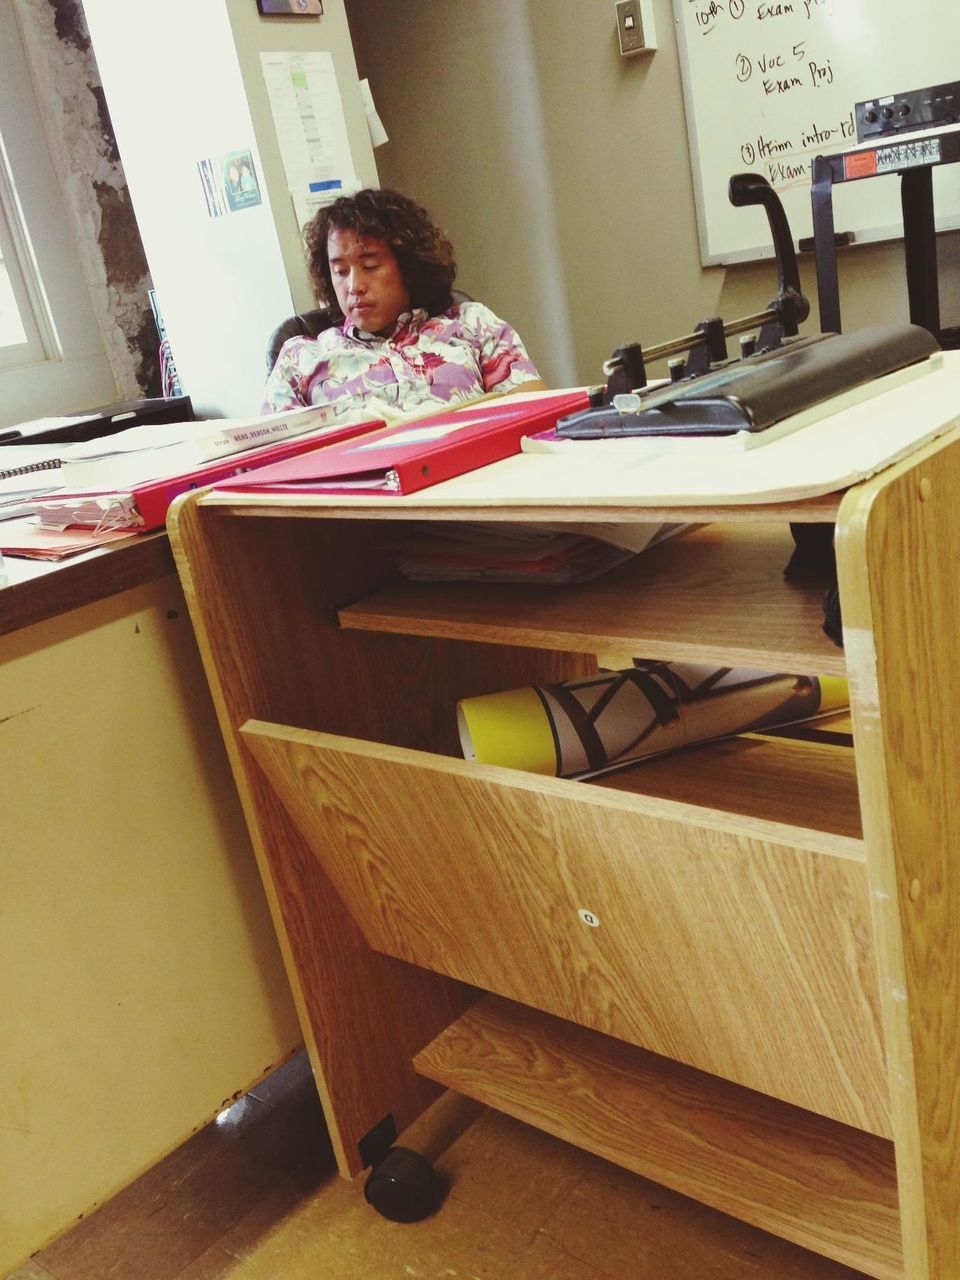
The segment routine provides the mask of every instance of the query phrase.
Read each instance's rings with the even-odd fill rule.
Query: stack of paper
[[[145,424],[105,437],[64,447],[60,451],[60,483],[71,488],[118,488],[196,468],[204,464],[301,435],[327,425],[336,420],[332,407],[324,405],[301,408],[264,417],[170,424]]]
[[[387,548],[403,577],[423,581],[491,581],[549,585],[590,581],[685,527],[677,524],[621,526],[609,523],[596,525],[510,524],[487,522],[460,522],[448,525],[425,522],[413,525],[407,534]]]
[[[211,484],[226,477],[250,473],[258,467],[379,429],[384,425],[380,419],[349,415],[324,423],[323,419],[330,416],[326,409],[294,411],[311,415],[307,428],[279,441],[248,448],[192,465],[174,465],[188,455],[175,445],[157,450],[146,449],[146,458],[131,450],[121,453],[115,474],[127,477],[111,486],[93,483],[83,486],[63,486],[36,499],[30,507],[42,525],[52,528],[78,527],[99,529],[122,528],[145,531],[163,527],[170,503],[183,492]],[[59,474],[74,475],[73,465],[62,467]],[[108,468],[114,459],[106,458]]]
[[[447,535],[405,540],[394,552],[400,573],[410,579],[424,581],[468,581],[477,580],[552,584],[587,582],[631,557],[634,553],[588,537],[545,530],[537,536],[525,536],[506,530],[486,531],[478,540],[470,536],[476,526],[451,526]]]
[[[40,527],[32,518],[9,519],[0,525],[0,552],[11,557],[56,561],[90,550],[102,544],[132,537],[129,530],[118,529],[97,531],[85,529],[52,530]]]

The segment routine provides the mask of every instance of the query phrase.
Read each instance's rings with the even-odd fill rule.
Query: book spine
[[[275,421],[225,430],[202,441],[198,441],[197,462],[212,461],[248,449],[275,443],[291,436],[300,434],[313,428],[316,424],[312,423],[308,426],[297,424],[296,429],[290,422],[279,422]]]

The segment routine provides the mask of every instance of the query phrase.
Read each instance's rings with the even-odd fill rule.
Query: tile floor
[[[505,1117],[452,1098],[449,1105],[461,1108],[463,1132],[435,1161],[450,1188],[441,1210],[420,1224],[400,1225],[386,1221],[364,1203],[361,1184],[338,1179],[305,1056],[301,1055],[163,1161],[6,1280],[605,1280],[862,1280],[859,1275],[711,1211]]]

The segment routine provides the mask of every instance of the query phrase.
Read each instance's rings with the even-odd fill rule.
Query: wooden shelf
[[[655,548],[592,583],[558,588],[486,583],[400,583],[340,610],[339,619],[343,628],[599,654],[618,652],[646,658],[725,663],[733,666],[811,674],[845,674],[844,653],[822,632],[824,583],[803,587],[785,581],[782,575],[794,545],[787,529],[745,524],[707,526]]]
[[[704,808],[862,839],[862,826],[853,747],[826,741],[804,741],[756,734],[707,744],[649,760],[622,772],[581,785],[700,805]]]
[[[515,1003],[486,995],[414,1058],[414,1067],[423,1075],[637,1173],[882,1280],[898,1280],[903,1275],[893,1144]]]

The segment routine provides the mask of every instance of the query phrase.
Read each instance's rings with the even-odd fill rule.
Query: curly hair
[[[365,189],[339,199],[319,210],[305,230],[308,268],[316,297],[337,318],[342,318],[342,311],[337,301],[330,271],[327,246],[330,229],[353,230],[359,235],[382,239],[392,248],[414,308],[424,308],[430,316],[440,314],[453,304],[451,291],[456,272],[452,245],[423,208],[407,197],[391,189]]]

